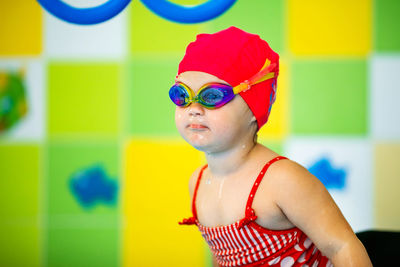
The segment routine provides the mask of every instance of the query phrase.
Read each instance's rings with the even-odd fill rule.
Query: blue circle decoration
[[[190,24],[188,23],[197,23],[207,21],[216,18],[230,8],[237,0],[208,0],[207,2],[194,6],[184,6],[170,2],[166,0],[141,0],[144,5],[149,9],[155,13],[163,18],[174,22]]]
[[[65,3],[60,0],[37,0],[41,6],[47,10],[51,14],[67,22],[76,24],[85,25],[97,24],[108,20],[119,14],[130,2],[132,0],[109,0],[105,3],[96,7],[86,8],[79,8],[73,7]]]

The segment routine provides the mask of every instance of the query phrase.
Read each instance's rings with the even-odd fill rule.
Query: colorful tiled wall
[[[168,90],[174,79],[186,46],[199,33],[212,33],[233,25],[261,36],[280,54],[282,67],[278,82],[277,99],[271,111],[270,120],[260,133],[260,142],[279,153],[299,162],[324,182],[355,231],[370,229],[400,230],[400,90],[400,2],[396,0],[245,0],[239,0],[224,14],[207,22],[189,25],[172,22],[159,17],[137,0],[115,18],[97,25],[81,26],[64,22],[44,11],[36,1],[28,0],[0,1],[0,266],[95,267],[198,266],[211,266],[209,251],[196,227],[180,226],[176,222],[191,214],[187,181],[192,171],[205,162],[203,155],[183,141],[174,126],[174,108],[168,97]],[[172,0],[176,3],[193,5],[205,2],[198,0]],[[11,106],[15,112],[6,114]]]

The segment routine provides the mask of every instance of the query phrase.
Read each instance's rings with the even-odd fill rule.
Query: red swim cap
[[[275,74],[274,78],[269,79],[254,85],[248,90],[239,93],[247,104],[257,120],[258,130],[267,122],[270,112],[271,107],[275,100],[277,79],[279,72],[279,55],[271,49],[268,43],[260,38],[259,35],[248,33],[236,27],[232,26],[228,28],[212,34],[198,34],[195,41],[190,43],[187,47],[185,55],[179,65],[178,71],[178,75],[186,71],[201,71],[215,76],[227,82],[233,87],[250,78],[262,68],[267,60],[277,65],[274,69]]]

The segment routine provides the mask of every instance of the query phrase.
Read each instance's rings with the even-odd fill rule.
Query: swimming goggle
[[[216,83],[207,83],[201,87],[195,96],[194,91],[182,82],[177,82],[170,88],[169,95],[172,101],[178,106],[183,107],[187,107],[193,102],[197,102],[207,108],[212,109],[218,108],[228,103],[240,92],[248,90],[253,85],[274,77],[276,73],[271,71],[276,67],[276,63],[270,64],[268,58],[261,70],[248,80],[245,81],[234,87],[228,84]]]

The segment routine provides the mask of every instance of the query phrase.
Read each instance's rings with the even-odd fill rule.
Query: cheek
[[[177,107],[175,111],[175,123],[178,129],[182,128],[184,123],[184,111],[180,108]]]
[[[223,111],[221,109],[221,112],[216,112],[212,114],[213,115],[208,117],[208,121],[213,130],[223,135],[228,134],[235,128],[237,124],[238,118],[234,116],[233,115],[232,113]]]
[[[210,118],[211,123],[218,129],[219,134],[228,135],[234,135],[240,132],[246,131],[250,126],[252,115],[251,111],[245,106],[241,105],[241,103],[231,103],[234,105],[229,106],[225,109],[221,109],[214,113]]]

